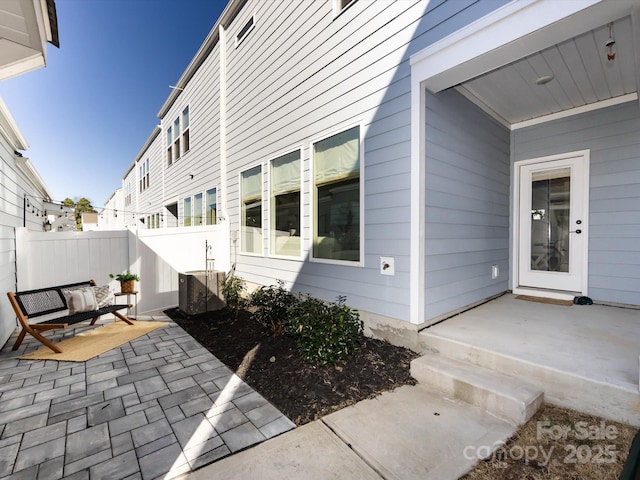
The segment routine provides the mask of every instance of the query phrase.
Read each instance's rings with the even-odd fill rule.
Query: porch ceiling
[[[613,48],[615,59],[608,60],[609,25],[605,24],[520,59],[514,61],[457,85],[458,90],[506,125],[510,125],[581,107],[593,106],[599,102],[627,100],[637,95],[639,81],[637,61],[638,55],[637,35],[632,17],[628,15],[613,21],[610,34],[615,41]],[[549,83],[538,85],[535,80],[548,75],[554,77]]]

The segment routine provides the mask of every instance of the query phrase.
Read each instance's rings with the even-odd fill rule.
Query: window
[[[189,151],[190,147],[190,131],[189,127],[190,123],[189,112],[189,108],[188,106],[182,111],[181,115],[176,118],[171,126],[167,130],[167,161],[168,167],[183,155]]]
[[[173,143],[172,132],[172,127],[169,127],[167,131],[167,146],[168,144],[167,153],[167,158],[168,166],[172,165],[173,161],[172,148]]]
[[[149,186],[149,159],[148,159],[142,163],[139,168],[139,176],[140,192],[146,190]]]
[[[194,196],[194,218],[193,225],[198,226],[203,225],[203,197],[202,193],[199,193]]]
[[[361,257],[360,246],[361,231],[360,212],[360,130],[358,126],[313,144],[314,168],[314,228],[313,257],[317,259],[326,259],[359,262]]]
[[[257,166],[241,173],[241,252],[246,253],[261,253],[262,249],[262,166]]]
[[[339,7],[341,11],[345,9],[353,3],[355,3],[356,0],[339,0]]]
[[[125,186],[125,196],[124,203],[125,201],[125,206],[130,206],[132,202],[132,198],[131,189],[132,191],[131,184],[133,182],[127,182]]]
[[[182,129],[183,149],[183,153],[188,152],[190,147],[189,138],[189,107],[187,106],[182,113]]]
[[[254,16],[252,16],[242,28],[239,32],[236,37],[236,46],[237,46],[242,42],[249,32],[253,29],[254,25]]]
[[[358,0],[333,0],[334,10],[334,16],[337,16],[357,1]]]
[[[179,118],[176,118],[173,126],[174,132],[173,155],[174,161],[179,159],[181,155],[180,148],[180,122]]]
[[[206,191],[206,225],[213,225],[217,223],[217,196],[216,187]]]
[[[301,199],[300,193],[301,165],[300,150],[272,160],[270,171],[271,176],[270,231],[270,251],[277,255],[299,256],[301,251],[300,235]]]
[[[186,226],[191,226],[192,224],[191,201],[191,197],[186,197],[185,199],[184,197],[183,210],[184,208],[183,215],[183,225]]]

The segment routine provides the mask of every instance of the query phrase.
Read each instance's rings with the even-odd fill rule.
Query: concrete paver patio
[[[23,360],[16,357],[40,347],[40,343],[27,336],[18,352],[11,351],[14,336],[0,352],[0,478],[77,479],[171,478],[187,472],[294,428],[293,423],[166,316],[160,313],[140,319],[166,321],[167,325],[84,363],[70,362]],[[54,332],[51,338],[55,341],[93,327],[79,326],[75,329]]]

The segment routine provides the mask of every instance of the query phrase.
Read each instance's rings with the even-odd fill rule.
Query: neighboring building
[[[255,285],[284,280],[291,289],[331,300],[343,294],[376,334],[413,347],[418,329],[505,291],[566,298],[586,294],[601,302],[639,304],[640,280],[640,117],[638,99],[639,1],[598,0],[559,2],[551,0],[505,1],[411,1],[319,0],[304,2],[231,1],[159,111],[159,122],[123,179],[127,225],[195,227],[217,223],[233,239],[230,254],[236,273]]]
[[[124,211],[124,200],[122,187],[113,192],[109,199],[105,203],[98,220],[98,224],[99,230],[121,230],[125,228],[123,213]]]
[[[15,233],[16,227],[25,227],[32,230],[43,231],[48,218],[47,211],[51,195],[43,181],[28,159],[20,152],[27,149],[28,145],[3,100],[0,97],[0,160],[2,174],[0,200],[0,243],[2,250],[0,265],[0,290],[4,292],[15,291],[17,287]],[[46,62],[46,52],[47,42],[59,47],[55,1],[23,0],[2,3],[0,14],[0,80],[11,78],[44,66]],[[4,345],[16,326],[15,315],[8,301],[0,303],[0,345]]]
[[[82,212],[81,215],[81,221],[82,231],[94,231],[99,230],[99,214],[96,212]]]

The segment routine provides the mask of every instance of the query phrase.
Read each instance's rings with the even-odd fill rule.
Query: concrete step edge
[[[479,366],[435,354],[426,354],[412,361],[411,366],[411,375],[419,382],[436,388],[454,397],[480,407],[493,414],[519,424],[525,423],[537,410],[543,401],[543,391],[537,387],[517,378]]]

